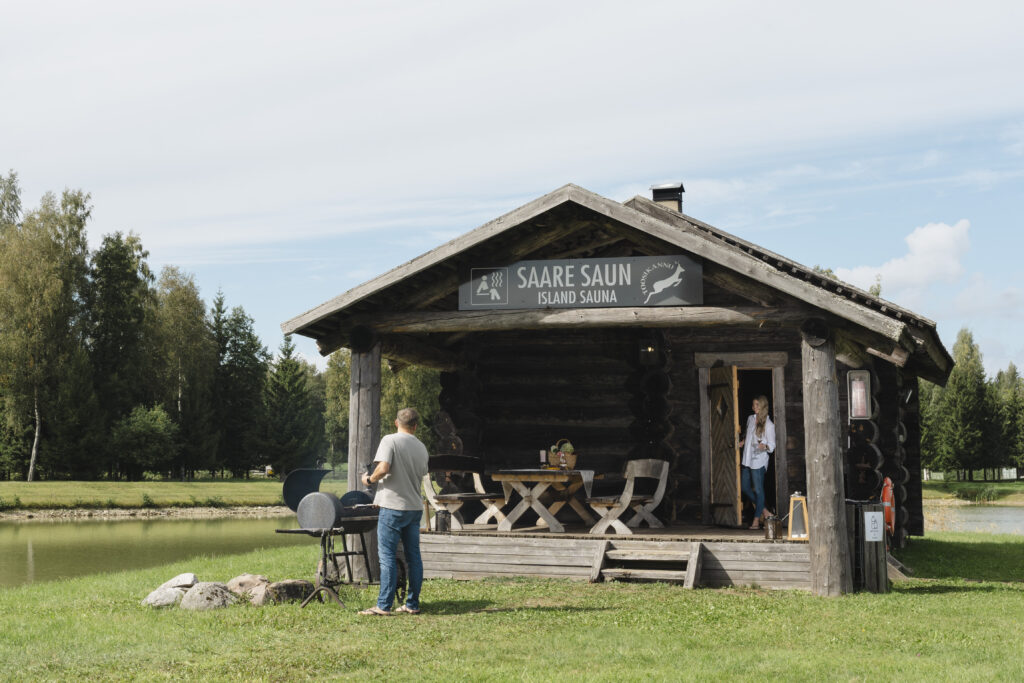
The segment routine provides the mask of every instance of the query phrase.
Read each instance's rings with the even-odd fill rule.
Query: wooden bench
[[[428,472],[423,481],[423,489],[424,495],[430,506],[436,511],[447,511],[451,516],[451,530],[461,530],[465,525],[460,510],[465,503],[473,501],[482,503],[485,508],[484,512],[474,519],[473,524],[487,524],[494,518],[496,524],[504,520],[505,516],[501,509],[505,504],[506,500],[503,493],[494,493],[486,491],[482,476],[484,469],[483,461],[477,457],[456,455],[440,455],[430,457],[428,464]],[[440,472],[450,475],[455,473],[472,474],[474,486],[474,492],[435,492],[431,475]],[[436,515],[431,522],[431,528],[436,529]]]

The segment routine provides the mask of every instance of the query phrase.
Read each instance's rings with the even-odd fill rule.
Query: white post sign
[[[884,540],[884,520],[882,511],[864,511],[865,542],[880,542]]]

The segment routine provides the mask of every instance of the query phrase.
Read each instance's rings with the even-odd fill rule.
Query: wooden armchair
[[[451,514],[451,530],[462,530],[466,524],[459,509],[468,501],[477,501],[485,505],[485,510],[472,523],[477,524],[487,524],[493,517],[496,525],[506,517],[501,510],[506,501],[503,493],[486,492],[481,475],[483,471],[483,460],[468,456],[435,456],[430,458],[428,466],[428,473],[423,480],[423,494],[434,511],[445,510]],[[469,473],[473,474],[474,492],[435,492],[431,475],[438,472],[453,473]],[[436,529],[436,516],[431,523],[431,528]]]
[[[600,496],[587,498],[586,502],[601,518],[590,530],[591,534],[604,534],[611,526],[617,533],[628,534],[634,533],[630,527],[637,527],[646,520],[651,528],[661,528],[665,525],[653,515],[653,510],[660,504],[666,489],[669,466],[668,461],[653,459],[628,461],[625,472],[626,482],[622,494],[617,496]],[[636,479],[653,479],[657,481],[655,492],[651,494],[634,494]],[[618,518],[628,509],[632,509],[634,513],[627,526]]]

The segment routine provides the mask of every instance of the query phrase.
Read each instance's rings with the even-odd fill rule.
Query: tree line
[[[980,350],[969,330],[965,328],[959,331],[952,354],[956,364],[944,388],[921,380],[920,393],[922,432],[922,466],[933,470],[954,473],[958,479],[973,480],[979,470],[984,479],[997,478],[1001,468],[1024,468],[1024,381],[1013,362],[990,379],[986,377]]]
[[[347,449],[349,362],[345,351],[333,354],[324,373],[297,356],[291,339],[286,336],[273,357],[256,334],[253,320],[240,305],[229,308],[221,291],[207,307],[192,276],[171,265],[154,274],[147,263],[148,255],[137,234],[116,232],[103,237],[99,248],[89,251],[86,228],[91,215],[90,195],[78,190],[45,194],[37,208],[23,212],[16,172],[0,178],[0,479],[136,480],[148,475],[189,479],[204,471],[242,476],[267,464],[281,474],[297,467],[344,463]],[[383,415],[393,414],[399,405],[416,405],[428,417],[437,410],[438,373],[411,367],[399,374],[383,369]]]

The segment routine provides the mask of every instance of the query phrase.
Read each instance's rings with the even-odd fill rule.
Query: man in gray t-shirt
[[[367,485],[379,484],[374,501],[380,508],[378,518],[378,550],[380,562],[380,591],[376,606],[360,612],[361,615],[389,615],[397,587],[396,551],[400,539],[403,544],[408,572],[409,586],[405,605],[400,606],[396,612],[419,614],[419,594],[422,586],[423,570],[419,544],[419,527],[423,512],[420,490],[422,480],[428,471],[428,454],[426,448],[415,435],[420,417],[415,409],[406,408],[399,411],[395,423],[398,432],[384,437],[381,441],[375,457],[376,466],[372,474],[362,474],[362,482]]]

